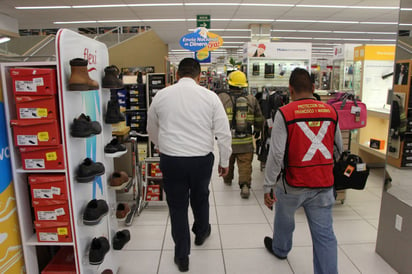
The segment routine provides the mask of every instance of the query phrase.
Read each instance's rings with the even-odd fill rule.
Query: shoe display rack
[[[41,252],[50,249],[54,250],[65,247],[65,252],[73,253],[74,260],[65,273],[100,273],[109,268],[115,273],[118,269],[117,254],[113,247],[114,237],[119,234],[123,239],[131,236],[117,230],[117,222],[115,217],[116,203],[116,193],[108,187],[109,176],[113,173],[113,158],[105,156],[104,147],[112,138],[112,126],[104,122],[107,103],[110,99],[110,90],[101,86],[104,68],[108,66],[108,51],[104,44],[66,29],[60,29],[56,37],[57,62],[5,63],[0,65],[6,116],[6,121],[11,127],[8,132],[13,177],[25,265],[28,273],[38,274],[45,268]],[[98,122],[101,128],[91,126],[95,131],[85,136],[73,136],[72,128],[77,120]],[[80,57],[88,62],[88,66],[80,69],[86,69],[86,79],[74,80],[70,77],[73,73],[70,61]],[[94,203],[100,211],[98,216],[91,215],[91,221],[86,213]],[[124,245],[124,239],[116,243],[117,248]],[[105,204],[100,209],[99,204]]]

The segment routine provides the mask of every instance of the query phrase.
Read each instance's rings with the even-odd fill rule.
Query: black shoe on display
[[[95,225],[99,224],[103,217],[108,213],[109,209],[106,201],[101,199],[98,200],[94,199],[87,204],[85,211],[84,209],[83,218],[83,223],[86,225]]]
[[[196,236],[195,238],[195,242],[194,240],[195,245],[199,246],[203,244],[208,237],[210,236],[211,232],[211,228],[210,223],[208,229],[208,230],[205,235],[201,236]]]
[[[123,81],[117,77],[119,77],[119,69],[114,65],[110,65],[112,66],[109,66],[104,69],[105,75],[103,79],[102,80],[102,87],[105,88],[115,89],[119,89],[123,87]]]
[[[127,149],[125,145],[119,142],[117,138],[115,138],[111,140],[111,142],[106,145],[104,149],[106,156],[113,157],[118,157],[126,153],[127,151]]]
[[[269,237],[265,237],[264,240],[264,244],[266,248],[270,253],[276,257],[281,260],[284,260],[288,258],[285,256],[280,256],[276,254],[275,253],[272,248],[272,239]]]
[[[117,99],[112,99],[108,101],[108,102],[106,114],[105,121],[107,124],[115,124],[126,120],[124,116],[120,111],[120,107],[118,102]]]
[[[86,158],[83,162],[78,168],[77,172],[77,176],[76,180],[81,183],[83,183],[92,182],[95,178],[96,176],[100,176],[104,174],[105,172],[105,168],[103,164],[98,162],[93,162],[90,158]]]
[[[118,231],[115,235],[113,239],[113,249],[117,250],[121,250],[125,245],[126,243],[130,241],[130,234],[129,230],[125,229],[124,230]]]
[[[189,269],[189,257],[181,258],[174,257],[174,261],[176,265],[177,265],[180,272],[187,272]]]
[[[105,256],[108,252],[110,249],[110,245],[108,240],[104,237],[100,237],[98,238],[94,238],[92,241],[89,253],[89,263],[92,265],[100,265],[103,261]]]
[[[101,133],[102,129],[100,123],[96,121],[91,121],[90,117],[82,113],[79,117],[74,119],[70,129],[71,136],[74,137],[78,137],[85,138],[96,135]]]

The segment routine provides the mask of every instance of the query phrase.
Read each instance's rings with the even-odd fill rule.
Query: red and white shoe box
[[[43,147],[20,147],[20,152],[22,164],[22,168],[25,170],[44,170],[51,169],[49,170],[63,169],[65,168],[64,159],[63,148],[61,144],[57,146]]]
[[[60,129],[57,120],[46,119],[34,120],[11,120],[11,125],[13,129],[14,141],[15,146],[49,146],[61,144],[60,133]]]
[[[39,242],[72,242],[72,237],[70,223],[71,222],[65,221],[46,222],[42,221],[34,221],[37,237]]]
[[[50,68],[14,68],[10,70],[10,75],[12,79],[12,83],[13,89],[15,95],[34,95],[39,96],[56,94],[57,90],[56,69]]]
[[[68,197],[67,190],[67,186],[66,179],[65,175],[53,174],[32,174],[28,176],[28,179],[31,191],[32,203],[33,206],[37,206],[45,204],[45,202],[53,200],[67,201]]]
[[[73,247],[67,246],[62,246],[51,260],[42,271],[41,274],[76,274],[76,270],[74,252]]]
[[[58,110],[56,97],[53,95],[48,96],[16,96],[15,98],[17,118],[20,119],[53,119],[58,120]]]

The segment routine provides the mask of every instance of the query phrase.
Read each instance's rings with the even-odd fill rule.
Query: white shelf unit
[[[111,125],[104,124],[104,118],[105,108],[110,96],[110,91],[102,88],[95,91],[68,91],[68,82],[71,74],[69,61],[74,58],[82,57],[86,48],[94,53],[99,52],[94,71],[89,72],[90,77],[99,82],[99,87],[104,74],[104,69],[108,64],[108,54],[106,45],[71,31],[63,29],[57,35],[56,42],[57,62],[6,63],[0,64],[5,110],[6,123],[10,125],[10,120],[17,119],[11,78],[9,72],[11,68],[21,67],[40,68],[55,68],[57,72],[57,92],[61,141],[63,150],[65,169],[61,170],[23,170],[18,148],[14,146],[13,131],[9,128],[8,133],[13,179],[25,265],[27,273],[37,274],[41,272],[37,247],[44,246],[73,246],[77,274],[100,273],[107,268],[112,269],[115,274],[118,268],[117,253],[111,248],[100,265],[90,265],[89,260],[89,248],[94,237],[105,236],[111,245],[117,226],[115,215],[115,192],[107,189],[108,176],[113,172],[113,159],[104,157],[104,147],[111,139]],[[65,175],[67,192],[72,242],[39,242],[34,228],[29,186],[27,178],[29,174],[39,174],[37,173],[50,174],[60,173]],[[102,126],[102,133],[94,137],[95,146],[90,147],[86,138],[74,138],[70,136],[70,127],[74,119],[82,113],[89,114],[84,110],[90,110],[90,106],[96,112],[96,119]],[[101,189],[97,183],[80,183],[75,180],[78,167],[88,155],[89,152],[95,155],[95,162],[102,162],[105,167],[105,174],[99,177],[101,181]],[[82,221],[83,212],[88,202],[94,198],[106,200],[109,206],[109,214],[103,218],[99,224],[92,226],[85,226]],[[95,104],[91,106],[87,94],[94,94],[96,100]]]

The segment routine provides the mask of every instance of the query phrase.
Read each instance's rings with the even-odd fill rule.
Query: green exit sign
[[[197,27],[204,27],[208,29],[210,28],[210,15],[197,15]]]

